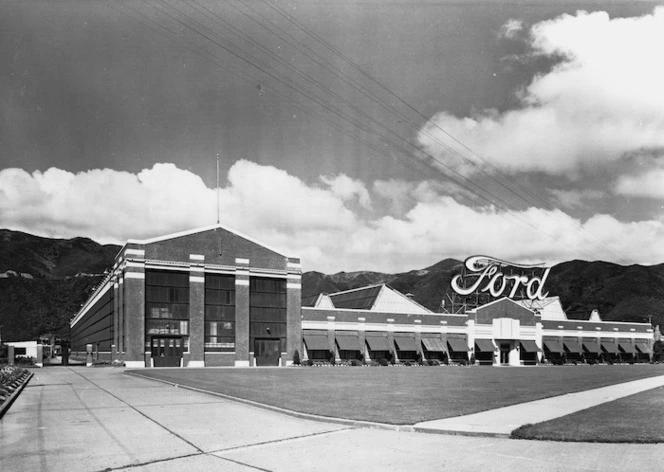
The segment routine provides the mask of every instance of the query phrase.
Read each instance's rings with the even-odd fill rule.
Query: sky
[[[5,0],[0,8],[0,227],[54,238],[89,237],[101,243],[122,243],[220,223],[303,260],[303,269],[327,272],[369,270],[393,273],[424,268],[450,256],[461,260],[480,253],[519,263],[555,263],[575,259],[651,265],[664,262],[664,61],[664,8],[659,2],[496,0],[391,2],[377,1],[91,0]]]

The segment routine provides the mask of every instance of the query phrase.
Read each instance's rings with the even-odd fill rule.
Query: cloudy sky
[[[305,271],[375,270],[393,272],[426,267],[444,258],[485,254],[517,262],[557,262],[573,259],[649,264],[664,263],[664,8],[653,2],[436,1],[401,2],[365,1],[57,0],[5,0],[0,11],[0,227],[51,237],[86,236],[103,243],[119,243],[216,223],[218,211],[222,224],[302,258]],[[216,186],[217,153],[220,175]]]

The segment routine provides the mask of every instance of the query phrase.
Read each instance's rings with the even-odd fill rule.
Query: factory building
[[[71,359],[122,362],[129,367],[284,366],[291,364],[296,350],[300,358],[320,362],[376,361],[384,359],[397,363],[437,360],[443,362],[476,363],[488,365],[527,365],[547,360],[551,362],[639,361],[651,358],[654,331],[648,323],[604,322],[596,312],[587,319],[569,319],[556,297],[516,301],[505,296],[458,313],[435,313],[385,284],[380,284],[301,300],[301,260],[219,225],[143,240],[130,240],[121,248],[108,275],[70,322]]]
[[[144,240],[129,240],[121,249],[109,274],[72,320],[70,338],[72,359],[85,359],[88,351],[92,351],[94,359],[124,362],[127,367],[181,366],[185,367],[287,365],[291,363],[295,350],[301,351],[301,267],[299,258],[290,256],[220,225]]]
[[[392,362],[442,360],[463,363],[471,361],[486,365],[533,365],[545,360],[552,363],[609,362],[632,362],[649,360],[652,353],[653,329],[649,323],[603,322],[596,311],[587,320],[569,319],[562,308],[558,297],[548,297],[543,300],[526,300],[516,301],[505,297],[458,314],[434,313],[386,285],[376,285],[317,297],[303,302],[302,321],[305,356],[314,360],[332,359],[336,362],[352,359],[377,360],[382,358]]]

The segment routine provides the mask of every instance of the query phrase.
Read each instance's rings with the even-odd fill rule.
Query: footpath
[[[513,440],[499,437],[476,437],[348,426],[299,418],[162,383],[123,374],[122,368],[49,367],[33,371],[35,375],[0,422],[0,472],[45,471],[180,471],[184,470],[237,472],[260,471],[290,472],[329,471],[359,472],[376,471],[514,471],[627,471],[660,470],[664,445],[635,444],[625,445]]]
[[[664,376],[657,376],[575,393],[567,394],[549,398],[496,409],[469,415],[419,423],[415,425],[415,431],[484,436],[508,437],[512,431],[523,425],[543,422],[579,411],[611,401],[658,387],[664,386]]]

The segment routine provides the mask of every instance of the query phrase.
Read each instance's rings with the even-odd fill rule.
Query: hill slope
[[[10,271],[33,275],[33,279],[20,277],[0,278],[0,320],[3,341],[31,339],[47,331],[57,332],[64,336],[68,334],[68,321],[87,298],[95,285],[101,281],[104,270],[111,266],[120,246],[98,244],[87,238],[51,239],[8,230],[0,230],[0,275]],[[630,265],[626,266],[603,262],[570,261],[553,266],[545,288],[551,295],[559,295],[566,311],[589,313],[596,307],[604,320],[647,321],[651,316],[653,324],[664,327],[664,264],[653,266]],[[462,262],[454,259],[445,259],[427,268],[396,274],[360,271],[327,275],[319,272],[307,272],[303,274],[303,298],[325,293],[332,293],[373,284],[386,283],[405,294],[411,293],[416,301],[434,311],[438,311],[441,303],[451,291],[450,280],[461,270]],[[74,277],[78,274],[99,274],[95,276]]]

